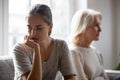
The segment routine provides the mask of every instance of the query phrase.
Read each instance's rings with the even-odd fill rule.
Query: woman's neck
[[[53,42],[52,38],[48,38],[48,40],[46,40],[41,43],[40,44],[40,48],[41,56],[43,61],[47,61],[52,51],[53,47]]]
[[[49,47],[52,41],[52,38],[49,37],[49,38],[39,43],[40,44],[40,48],[43,49],[45,49]]]
[[[84,37],[80,38],[78,40],[74,40],[74,42],[73,43],[78,46],[88,48],[90,47],[92,41],[91,41],[88,39]]]

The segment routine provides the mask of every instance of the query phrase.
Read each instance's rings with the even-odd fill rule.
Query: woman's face
[[[49,25],[43,20],[43,18],[38,15],[29,15],[27,19],[28,35],[29,34],[30,39],[31,39],[36,42],[38,43],[42,41],[47,40],[47,38],[50,36],[48,35],[49,33],[52,29],[52,25],[53,24]]]
[[[99,18],[96,16],[93,22],[90,26],[88,26],[85,32],[85,34],[87,38],[88,39],[92,41],[95,40],[95,41],[99,40],[99,36],[101,31],[100,23],[101,25],[100,21],[101,22]]]

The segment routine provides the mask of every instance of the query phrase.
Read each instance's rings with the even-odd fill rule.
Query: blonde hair
[[[74,15],[71,22],[71,37],[74,38],[85,31],[88,26],[93,23],[94,19],[95,15],[96,16],[101,20],[102,20],[102,14],[100,12],[90,9],[85,9],[83,10],[78,10]]]

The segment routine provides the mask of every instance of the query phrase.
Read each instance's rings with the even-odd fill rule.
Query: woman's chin
[[[94,41],[98,41],[99,39],[99,37],[95,38],[94,37]]]
[[[96,39],[95,40],[95,41],[99,41],[99,38],[98,38]]]
[[[37,40],[33,40],[33,42],[39,43],[39,41]]]

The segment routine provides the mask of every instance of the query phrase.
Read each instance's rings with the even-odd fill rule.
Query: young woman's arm
[[[75,80],[76,73],[75,68],[73,65],[73,62],[71,58],[70,51],[69,50],[66,42],[63,42],[61,46],[62,46],[61,50],[59,51],[61,51],[60,58],[60,63],[61,67],[60,65],[60,70],[63,76],[64,76],[64,80]]]
[[[31,71],[26,73],[22,75],[22,80],[42,80],[42,68],[41,64],[42,66],[41,61],[40,48],[39,44],[36,43],[32,41],[27,40],[26,43],[26,45],[32,48],[33,48],[34,52],[33,53],[33,57],[32,70]]]
[[[65,77],[64,75],[64,80],[76,80],[74,75],[66,75]]]

